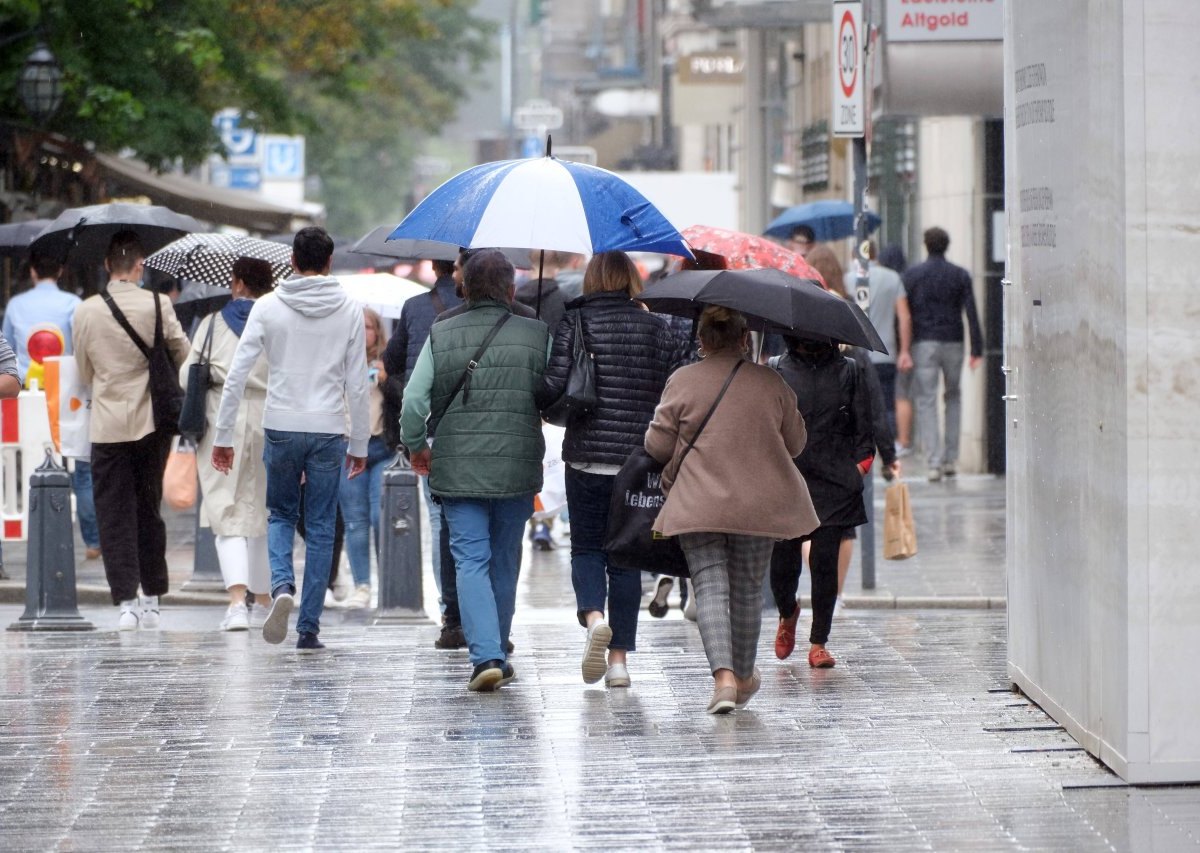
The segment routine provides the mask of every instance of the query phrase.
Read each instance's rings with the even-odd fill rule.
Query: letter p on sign
[[[862,0],[835,0],[833,7],[834,54],[837,66],[837,73],[833,75],[833,132],[836,137],[862,137],[865,132],[865,113],[864,34],[862,30]]]

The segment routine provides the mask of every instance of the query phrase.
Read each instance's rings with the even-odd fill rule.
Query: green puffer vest
[[[464,399],[465,387],[450,404],[436,426],[429,483],[431,491],[438,496],[496,499],[538,492],[542,487],[542,465],[545,448],[540,416],[533,399],[546,365],[549,333],[545,322],[512,316],[493,339],[471,378],[469,396]],[[431,413],[441,412],[473,355],[507,307],[496,302],[482,301],[460,315],[433,325],[429,339],[434,367]]]

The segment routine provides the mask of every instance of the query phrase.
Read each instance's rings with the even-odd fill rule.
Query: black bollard
[[[48,449],[45,462],[31,474],[28,492],[29,523],[28,558],[26,576],[26,610],[19,619],[7,628],[11,631],[94,630],[94,626],[78,612],[75,570],[74,533],[71,515],[71,479],[65,468],[57,464]]]
[[[398,453],[395,459],[385,470],[382,476],[380,519],[379,590],[379,612],[373,624],[388,624],[403,623],[432,624],[423,607],[421,535],[419,498],[419,478],[403,454]]]

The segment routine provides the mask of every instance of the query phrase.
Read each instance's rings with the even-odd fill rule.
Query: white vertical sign
[[[865,99],[864,94],[867,84],[865,79],[863,17],[861,0],[835,0],[833,7],[833,23],[835,72],[833,76],[833,135],[841,137],[862,137],[865,133]]]

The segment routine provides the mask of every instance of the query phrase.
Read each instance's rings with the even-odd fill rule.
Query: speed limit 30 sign
[[[835,136],[861,137],[865,132],[865,103],[864,44],[862,28],[862,0],[835,0],[833,7],[834,56],[836,63],[836,72],[833,76],[833,132]]]

